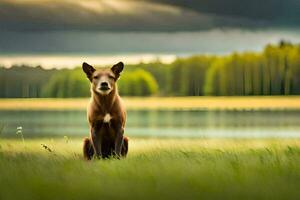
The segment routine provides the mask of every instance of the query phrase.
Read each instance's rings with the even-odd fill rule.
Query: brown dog
[[[124,63],[120,62],[109,69],[99,69],[97,70],[87,63],[83,63],[82,67],[84,71],[91,83],[91,99],[87,111],[87,115],[90,128],[90,138],[85,138],[84,141],[83,150],[84,158],[90,160],[94,155],[100,158],[107,158],[111,156],[115,156],[118,158],[126,156],[128,151],[128,138],[124,136],[123,137],[126,118],[126,113],[121,101],[121,99],[118,93],[116,81],[117,81],[124,67]]]

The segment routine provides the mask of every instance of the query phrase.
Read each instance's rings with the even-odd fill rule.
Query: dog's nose
[[[106,82],[102,82],[101,85],[101,87],[108,87],[108,83]]]

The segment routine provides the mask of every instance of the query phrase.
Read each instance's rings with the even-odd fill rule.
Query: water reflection
[[[188,137],[300,137],[300,111],[153,111],[140,110],[138,111],[129,111],[128,116],[126,130],[127,135],[132,136],[165,136]],[[2,132],[2,136],[15,136],[16,128],[22,125],[24,135],[28,137],[32,136],[36,137],[43,136],[62,136],[66,135],[71,136],[88,135],[88,126],[85,111],[2,111],[0,113],[0,120],[1,126],[5,126]]]

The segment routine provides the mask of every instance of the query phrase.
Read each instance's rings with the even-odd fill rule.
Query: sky
[[[225,54],[234,51],[260,51],[267,43],[275,43],[282,39],[297,43],[300,43],[300,0],[83,0],[0,0],[0,61],[5,56],[11,55],[56,54],[54,55],[67,54],[77,55],[90,54],[106,56],[111,55],[126,55],[131,54],[150,55],[186,55],[202,53],[211,54]]]
[[[83,0],[0,0],[0,17],[1,29],[5,30],[22,31],[64,31],[68,30],[99,31],[186,31],[195,31],[212,29],[217,28],[241,28],[246,29],[277,28],[299,28],[300,24],[300,0],[185,0]]]

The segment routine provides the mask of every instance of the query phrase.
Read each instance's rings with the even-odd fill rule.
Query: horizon
[[[100,33],[100,41],[93,43],[94,39],[91,40],[82,33],[76,36],[84,40],[87,46],[91,44],[95,45],[89,49],[82,47],[74,51],[70,50],[77,45],[70,42],[66,42],[71,44],[70,48],[63,51],[51,51],[47,50],[35,51],[21,51],[0,53],[0,65],[8,68],[14,65],[18,65],[41,66],[46,69],[50,69],[55,68],[59,69],[66,68],[74,68],[81,65],[83,61],[89,62],[95,65],[110,65],[121,60],[127,64],[150,63],[158,60],[163,63],[167,64],[172,62],[177,58],[181,58],[199,55],[214,55],[221,56],[230,54],[236,52],[240,53],[247,52],[262,52],[266,45],[271,44],[275,45],[282,41],[286,41],[295,44],[300,44],[300,34],[285,32],[259,32],[253,31],[247,32],[236,30],[226,31],[218,30],[213,30],[206,32],[188,32],[166,33],[111,33]],[[112,47],[106,47],[110,45],[98,46],[98,43],[104,41],[111,45],[117,37],[124,38],[126,42],[120,46],[116,45]],[[230,36],[235,34],[235,38]],[[144,41],[143,45],[139,44]],[[215,38],[215,40],[208,39]]]
[[[293,0],[288,0],[283,3],[279,0],[266,0],[262,6],[259,0],[229,0],[225,3],[221,0],[200,1],[196,0],[147,0],[143,1],[133,0],[96,0],[76,1],[62,0],[58,1],[46,0],[32,0],[28,1],[8,0],[0,0],[0,65],[4,63],[6,67],[13,64],[32,64],[37,65],[42,64],[47,68],[61,68],[61,65],[71,68],[78,63],[69,61],[75,54],[79,58],[99,56],[96,62],[101,65],[113,64],[115,59],[122,58],[125,63],[134,64],[159,58],[164,62],[170,62],[170,57],[181,57],[202,54],[225,55],[233,52],[256,51],[261,51],[267,43],[277,44],[281,39],[294,43],[300,43],[300,16],[299,12],[300,4]],[[50,56],[48,62],[41,60],[41,56]],[[57,59],[52,56],[60,54],[56,63],[50,63]],[[67,55],[72,55],[64,60],[60,58]],[[17,56],[24,56],[28,58],[21,58]],[[92,63],[95,58],[91,58]]]

